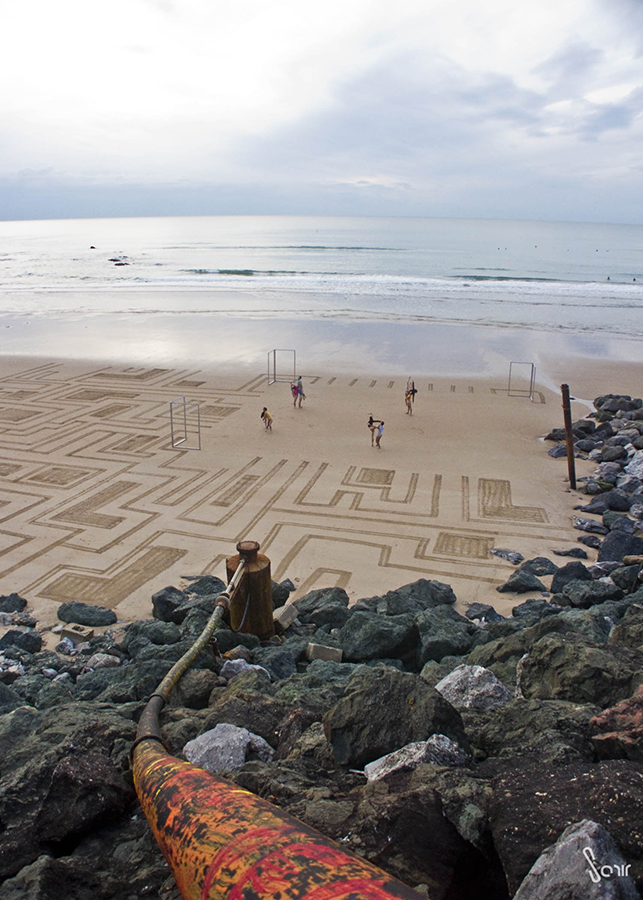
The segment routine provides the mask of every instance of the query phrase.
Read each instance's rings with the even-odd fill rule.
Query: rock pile
[[[267,642],[224,628],[217,632],[218,655],[205,651],[178,685],[161,717],[163,738],[172,753],[218,771],[387,870],[433,900],[508,900],[520,887],[521,897],[580,898],[599,896],[577,851],[587,834],[598,868],[612,866],[613,897],[632,897],[643,883],[643,755],[640,750],[643,671],[643,561],[626,561],[599,578],[578,559],[560,567],[540,558],[522,563],[528,575],[556,579],[555,596],[521,603],[507,619],[480,603],[464,617],[454,610],[455,595],[448,585],[424,579],[351,606],[342,588],[313,591],[295,602],[296,618],[280,637]],[[86,640],[61,640],[55,651],[43,650],[41,636],[21,597],[0,598],[10,629],[0,641],[0,896],[5,900],[133,900],[144,896],[178,900],[178,893],[138,806],[132,785],[128,756],[144,702],[205,625],[222,583],[203,577],[184,591],[170,587],[152,597],[151,618],[124,626],[116,624]],[[307,658],[310,643],[336,651],[343,661]],[[87,613],[80,606],[62,613],[71,623]],[[283,582],[274,593],[283,599],[293,585]]]

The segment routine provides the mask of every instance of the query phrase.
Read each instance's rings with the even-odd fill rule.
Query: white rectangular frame
[[[170,401],[171,444],[173,449],[192,450],[201,450],[200,407],[198,401],[188,401],[185,396]],[[187,443],[191,425],[191,434],[196,436],[196,446],[191,446]],[[196,422],[194,422],[194,414],[196,414]],[[175,428],[175,422],[178,418],[178,421]]]
[[[268,386],[277,382],[287,382],[292,383],[296,381],[296,351],[289,349],[274,349],[268,352]],[[283,353],[292,354],[292,375],[279,374],[277,353]]]
[[[534,401],[536,370],[535,364],[530,362],[523,362],[511,361],[509,368],[508,391],[508,396],[517,397],[528,397],[532,403]],[[515,377],[513,367],[524,366],[530,367],[529,374],[529,389],[518,388],[512,385],[512,377]]]

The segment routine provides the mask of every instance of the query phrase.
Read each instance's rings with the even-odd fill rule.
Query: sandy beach
[[[157,365],[111,356],[103,344],[101,361],[14,353],[0,358],[2,564],[0,586],[3,595],[15,591],[25,597],[42,627],[55,623],[58,604],[75,599],[113,608],[123,622],[151,616],[151,594],[170,584],[180,587],[185,576],[224,573],[224,562],[241,539],[257,540],[271,560],[274,579],[294,581],[299,596],[315,588],[340,585],[354,601],[424,577],[453,585],[461,612],[473,601],[490,602],[504,615],[525,598],[496,592],[513,567],[490,553],[493,548],[515,549],[528,558],[577,545],[570,515],[581,496],[567,490],[567,461],[551,459],[541,438],[562,420],[559,381],[572,385],[574,418],[588,413],[593,396],[609,390],[636,394],[642,368],[623,362],[554,354],[538,372],[534,400],[507,394],[509,357],[494,349],[492,372],[429,376],[412,370],[418,392],[411,417],[404,410],[405,374],[368,354],[343,354],[331,364],[300,367],[307,398],[302,409],[294,409],[288,382],[268,383],[264,353],[203,365],[179,364],[159,351]],[[171,447],[170,401],[184,396],[199,407],[201,449],[197,447],[196,405],[189,407],[187,442]],[[366,423],[370,413],[386,422],[380,449],[372,447]],[[457,365],[477,369],[477,349],[463,342]],[[259,414],[266,405],[274,418],[272,434],[264,430]],[[175,438],[182,437],[182,410],[175,405]],[[590,473],[594,465],[578,460],[578,476]],[[88,346],[76,328],[76,347]]]

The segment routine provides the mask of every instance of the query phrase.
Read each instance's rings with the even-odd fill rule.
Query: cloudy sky
[[[259,213],[454,216],[643,223],[643,5],[640,0],[308,0],[112,0],[109,4],[75,0],[0,0],[0,219],[88,216]]]

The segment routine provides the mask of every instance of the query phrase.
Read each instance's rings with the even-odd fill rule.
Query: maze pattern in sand
[[[70,367],[52,361],[0,379],[0,587],[57,604],[75,598],[118,609],[123,619],[153,592],[187,575],[221,571],[223,561],[243,537],[257,539],[271,559],[275,579],[298,576],[300,592],[332,583],[367,594],[373,583],[389,588],[420,577],[499,584],[498,561],[489,551],[519,532],[536,540],[569,541],[567,523],[551,524],[543,507],[515,504],[510,482],[475,473],[465,475],[365,465],[357,457],[351,463],[273,456],[246,440],[244,451],[207,453],[208,440],[222,428],[241,429],[234,421],[260,408],[267,385],[263,375],[240,385],[195,371],[160,368]],[[185,393],[200,403],[203,452],[174,449],[170,446],[169,401]],[[328,391],[377,388],[378,380],[334,376],[319,386]],[[444,385],[443,392],[473,394],[472,386]],[[476,517],[471,514],[470,484],[477,489]],[[378,388],[387,391],[398,383],[381,379]],[[372,574],[369,581],[359,581],[364,570]]]

